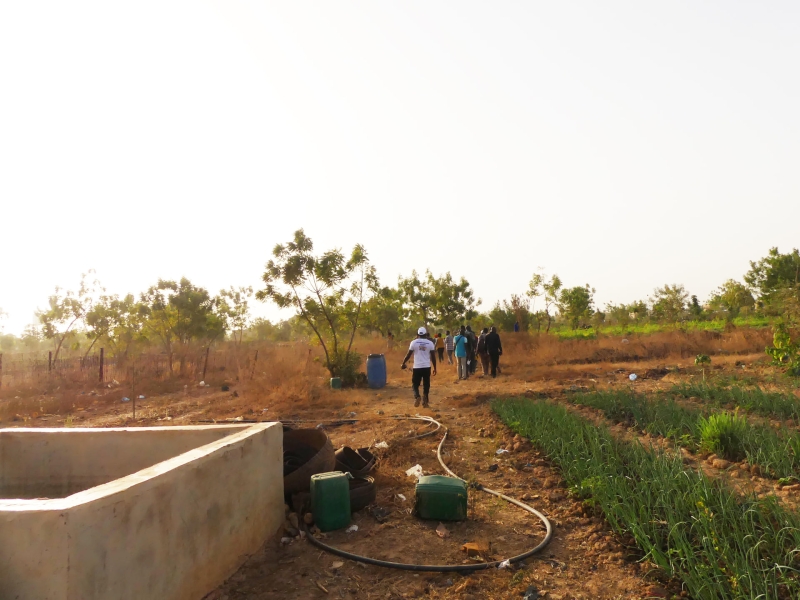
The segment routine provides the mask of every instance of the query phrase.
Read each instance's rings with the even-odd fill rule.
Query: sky
[[[784,251],[799,246],[800,198],[800,4],[793,2],[604,2],[344,1],[144,0],[128,2],[0,2],[0,304],[5,332],[20,333],[56,287],[77,289],[81,274],[92,268],[110,293],[140,292],[160,279],[187,278],[213,292],[231,285],[258,285],[272,248],[302,227],[320,251],[363,243],[386,286],[415,269],[467,277],[487,311],[495,301],[523,291],[537,268],[560,275],[566,286],[592,284],[598,306],[647,298],[657,285],[680,283],[703,300],[726,279],[739,278],[774,245]],[[277,309],[258,305],[257,314],[280,319]]]

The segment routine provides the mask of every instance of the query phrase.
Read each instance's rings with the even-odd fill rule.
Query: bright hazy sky
[[[57,285],[76,288],[81,273],[92,267],[111,293],[140,292],[159,278],[187,277],[214,292],[230,285],[257,285],[272,248],[302,226],[320,250],[363,242],[386,285],[415,268],[467,277],[487,310],[494,301],[524,290],[537,266],[560,274],[566,285],[593,284],[598,304],[646,298],[658,284],[681,283],[704,300],[724,279],[739,277],[774,244],[784,251],[799,245],[800,201],[800,5],[796,2],[595,2],[451,2],[167,0],[73,2],[6,1],[0,4],[0,303],[8,314],[5,331],[19,333]]]

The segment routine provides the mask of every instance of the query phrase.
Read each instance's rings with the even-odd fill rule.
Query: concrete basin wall
[[[235,426],[222,438],[126,476],[58,500],[0,500],[0,598],[50,600],[131,599],[198,600],[228,577],[280,527],[284,519],[282,455],[282,426],[276,422],[246,426]],[[212,427],[197,427],[198,438],[206,440]],[[70,434],[80,435],[98,430],[71,430]]]
[[[60,498],[126,476],[163,461],[241,430],[241,426],[220,426],[201,429],[189,427],[79,429],[12,429],[0,430],[0,498]]]

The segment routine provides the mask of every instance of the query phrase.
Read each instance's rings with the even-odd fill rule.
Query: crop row
[[[717,407],[739,407],[754,414],[781,420],[791,420],[800,425],[800,400],[792,393],[771,392],[765,391],[757,387],[747,388],[734,386],[730,387],[716,387],[704,384],[684,384],[673,386],[669,393],[686,398],[699,398]]]
[[[599,508],[613,528],[622,535],[633,537],[646,558],[660,567],[669,575],[681,579],[691,596],[698,599],[783,599],[800,597],[797,554],[800,547],[800,516],[784,509],[774,498],[741,497],[719,480],[709,479],[699,472],[685,469],[680,456],[645,447],[640,442],[617,439],[605,426],[598,426],[556,404],[522,399],[495,400],[493,409],[512,429],[529,438],[558,466],[564,479],[574,493]]]
[[[779,430],[763,425],[750,423],[738,413],[720,412],[715,413],[681,405],[671,398],[660,396],[649,397],[628,391],[611,391],[573,394],[570,398],[574,403],[600,410],[609,420],[642,430],[655,435],[660,435],[692,450],[701,450],[715,454],[727,460],[737,462],[746,459],[749,464],[759,466],[763,472],[777,478],[800,477],[800,433],[787,427]]]

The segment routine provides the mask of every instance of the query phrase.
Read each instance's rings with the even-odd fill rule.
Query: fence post
[[[210,346],[207,346],[207,348],[205,356],[203,372],[202,378],[203,382],[205,380],[208,363],[209,354],[210,350]]]
[[[100,348],[99,361],[99,382],[101,385],[104,381],[104,348]]]
[[[251,380],[253,379],[255,370],[256,364],[258,357],[258,348],[255,353],[254,361],[253,362],[253,366],[251,372]]]
[[[4,354],[0,353],[0,389],[2,389],[2,361],[3,355]]]
[[[52,370],[52,351],[49,351],[48,356],[48,372],[51,372]]]

